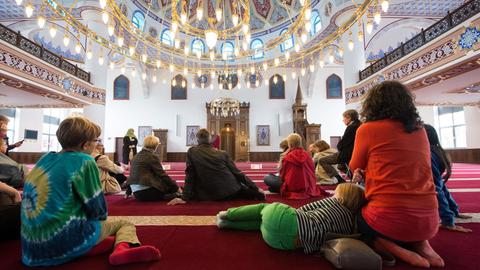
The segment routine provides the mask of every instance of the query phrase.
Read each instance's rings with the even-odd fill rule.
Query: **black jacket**
[[[358,128],[361,124],[362,123],[358,120],[352,122],[352,123],[348,125],[341,139],[337,144],[337,148],[339,152],[338,157],[338,163],[349,163],[352,156],[354,145],[356,133]]]
[[[6,135],[3,139],[6,145],[7,145],[7,149],[5,154],[8,156],[9,151],[12,149],[16,148],[16,146],[14,144],[10,145],[9,143],[9,139]]]
[[[173,193],[177,191],[178,187],[176,183],[166,174],[160,162],[160,159],[153,152],[146,149],[142,149],[133,159],[131,162],[130,174],[127,181],[127,185],[136,184],[153,187],[165,193]]]
[[[185,186],[182,198],[185,200],[219,200],[224,199],[235,194],[242,188],[249,188],[257,190],[258,188],[252,181],[237,168],[232,160],[226,152],[214,148],[209,144],[199,144],[201,145],[191,147],[187,152],[186,167],[185,174],[186,172]]]

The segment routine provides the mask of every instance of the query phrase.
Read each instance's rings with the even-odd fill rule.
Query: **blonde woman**
[[[134,133],[134,129],[133,128],[129,128],[126,134],[123,139],[123,163],[125,164],[129,164],[129,163],[137,153],[137,147],[138,141]]]

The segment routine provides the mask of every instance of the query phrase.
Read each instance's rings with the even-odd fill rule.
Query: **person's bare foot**
[[[456,217],[457,218],[464,219],[468,219],[472,218],[472,216],[464,214],[459,213]]]
[[[460,232],[464,233],[468,233],[472,232],[472,230],[458,225],[453,224],[455,225],[450,226],[444,225],[440,225],[440,228],[452,231]]]
[[[414,251],[421,255],[423,257],[428,260],[428,261],[432,267],[444,267],[445,265],[444,261],[440,256],[439,254],[434,251],[427,240],[422,241],[418,242],[412,244]]]
[[[420,267],[429,268],[430,266],[428,259],[423,257],[415,252],[406,249],[399,246],[393,242],[382,238],[377,237],[374,241],[374,248],[379,251],[389,253],[398,258],[408,263],[413,266]]]

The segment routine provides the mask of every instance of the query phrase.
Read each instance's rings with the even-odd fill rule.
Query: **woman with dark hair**
[[[359,181],[364,176],[367,204],[358,216],[358,229],[367,238],[373,240],[374,248],[381,253],[390,253],[396,257],[412,265],[422,267],[444,267],[444,260],[433,250],[428,241],[435,236],[438,230],[438,205],[431,171],[429,143],[421,120],[416,109],[412,96],[405,86],[395,81],[386,81],[371,88],[363,104],[363,109],[361,114],[366,122],[357,130],[353,154],[349,165],[354,173],[353,181]]]
[[[437,194],[437,198],[439,206],[439,213],[441,221],[441,227],[452,231],[465,232],[472,232],[472,230],[455,224],[455,217],[460,218],[467,219],[472,217],[470,216],[459,213],[459,209],[457,204],[451,195],[446,185],[446,183],[451,175],[451,165],[450,161],[442,147],[435,129],[430,125],[425,124],[425,127],[430,145],[431,154],[432,172]]]

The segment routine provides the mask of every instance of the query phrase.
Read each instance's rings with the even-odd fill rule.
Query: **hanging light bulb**
[[[389,2],[387,0],[383,0],[381,3],[382,10],[383,12],[387,12],[389,7]]]
[[[301,75],[304,76],[305,76],[306,72],[305,68],[302,68],[301,71]]]
[[[310,7],[306,9],[305,12],[305,18],[306,20],[310,20],[311,19],[312,11]]]
[[[287,76],[285,72],[282,76],[283,81],[286,82],[287,80]]]
[[[199,60],[201,57],[201,52],[200,51],[196,51],[196,55]]]
[[[215,54],[213,50],[212,49],[209,53],[210,60],[213,61],[215,58]]]
[[[380,24],[381,20],[381,16],[380,11],[376,11],[374,15],[374,20],[377,25]]]
[[[179,39],[175,39],[174,46],[177,50],[178,49],[180,48],[180,40]]]
[[[146,63],[147,61],[148,55],[147,57],[146,51],[143,55],[142,53],[142,62]]]
[[[56,26],[52,24],[49,29],[49,33],[52,39],[53,38],[56,36],[57,31]]]
[[[210,75],[212,79],[215,78],[215,71],[212,70],[210,73]]]
[[[267,79],[265,79],[264,82],[267,87],[269,84],[269,80]]]
[[[28,3],[25,7],[25,13],[28,19],[29,18],[33,15],[34,8],[32,4],[30,3]]]
[[[217,22],[220,22],[222,18],[222,9],[218,8],[216,8],[215,13]]]
[[[100,66],[103,66],[104,62],[104,58],[103,54],[101,54],[98,59],[98,62]]]
[[[156,60],[156,67],[159,68],[161,67],[161,61],[160,60]]]
[[[259,87],[259,82],[260,84],[259,80],[256,80],[255,85],[257,87]]]
[[[251,39],[251,34],[249,33],[248,32],[245,36],[246,42],[249,43],[250,43]]]
[[[277,76],[275,75],[273,78],[273,83],[276,84],[277,84],[278,80]]]
[[[63,39],[63,43],[65,47],[68,47],[69,43],[70,43],[70,39],[68,33],[65,33]]]
[[[351,52],[354,48],[354,43],[352,39],[350,38],[348,42],[348,47]]]
[[[172,72],[174,71],[174,66],[175,65],[171,64],[169,66],[169,71]]]
[[[234,52],[234,54],[237,58],[239,55],[239,51],[238,47],[235,47]]]
[[[182,88],[185,88],[186,86],[186,81],[184,80],[183,79],[181,84]]]
[[[315,66],[312,64],[310,64],[309,68],[310,72],[312,72],[313,73],[315,69]]]
[[[218,34],[214,29],[209,29],[205,31],[205,36],[208,48],[211,49],[213,49],[215,46],[217,42]]]
[[[343,57],[344,53],[344,49],[341,47],[339,47],[338,50],[337,50],[340,57]]]
[[[142,72],[142,77],[141,75],[142,79],[142,80],[146,80],[147,75],[146,74],[145,72]]]
[[[166,80],[164,78],[162,81],[162,84],[166,84]]]
[[[197,70],[197,76],[200,77],[201,77],[202,73],[201,74],[201,70]]]
[[[77,42],[75,46],[75,51],[78,55],[79,54],[81,50],[81,46],[79,42]]]
[[[277,57],[276,59],[275,57],[274,62],[275,67],[278,67],[280,61]]]
[[[301,35],[301,39],[302,43],[306,43],[307,39],[307,35],[306,32],[303,31]]]
[[[15,1],[18,7],[19,6],[22,4],[23,0],[15,0]]]
[[[294,49],[297,54],[300,50],[300,46],[297,42],[297,44],[295,44]]]
[[[99,4],[102,9],[104,9],[105,8],[107,4],[107,0],[99,0]]]
[[[243,70],[239,68],[237,71],[238,75],[241,76],[242,76],[243,72]]]
[[[241,84],[242,83],[238,82],[237,87],[239,89],[241,89]]]
[[[112,70],[116,67],[115,66],[114,62],[110,62],[109,65],[110,70]]]
[[[155,73],[152,78],[152,82],[155,83],[157,82],[157,77]],[[155,72],[156,72],[156,71],[155,70]]]
[[[93,55],[92,50],[89,48],[86,53],[87,58],[88,60],[92,59]]]
[[[44,16],[40,15],[40,17],[39,15],[37,21],[39,28],[43,28],[45,26],[46,20]]]
[[[135,54],[135,47],[132,45],[130,45],[129,48],[129,55],[132,56]]]
[[[291,75],[293,80],[294,79],[296,78],[296,73],[294,70]]]
[[[175,87],[177,83],[176,79],[174,79],[176,78],[172,79],[172,84],[171,82],[172,86],[174,86]]]
[[[102,22],[103,20],[104,24],[107,24],[109,19],[109,13],[108,15],[107,11],[104,10],[102,13]]]
[[[184,54],[187,56],[188,56],[190,51],[189,46],[185,46],[184,50]]]
[[[131,72],[131,76],[134,77],[136,77],[136,71],[134,68]]]
[[[124,43],[124,37],[122,36],[118,36],[117,41],[119,47],[122,47]]]
[[[311,23],[309,20],[305,22],[305,30],[306,32],[310,32],[311,31],[311,27],[312,27]]]
[[[250,88],[250,81],[247,81],[246,86],[248,88]]]
[[[290,53],[288,50],[285,54],[285,59],[288,61],[290,57]]]
[[[238,13],[237,15],[236,13],[232,15],[232,22],[235,27],[237,26],[239,22],[239,18]]]
[[[109,36],[113,36],[114,32],[115,29],[113,24],[109,24],[107,28],[108,34]]]
[[[245,52],[248,48],[248,44],[245,42],[243,42],[242,44],[242,48]]]
[[[183,26],[186,22],[187,20],[187,14],[184,12],[182,12],[180,16],[180,20]]]
[[[363,42],[364,36],[362,31],[360,29],[358,33],[358,38],[359,42]]]
[[[373,30],[373,22],[372,24],[371,20],[368,20],[367,24],[366,25],[366,30],[368,34],[371,34]]]
[[[255,68],[256,67],[252,66],[250,68],[250,73],[253,74],[255,73]]]
[[[176,33],[178,29],[178,23],[175,21],[173,21],[171,25],[171,32]]]
[[[125,74],[126,70],[125,66],[122,66],[120,70],[122,74]]]
[[[265,72],[266,71],[268,67],[268,65],[265,61],[263,64],[263,68]]]
[[[213,90],[214,88],[213,82],[211,85],[210,83],[210,89]]]
[[[249,31],[249,25],[247,24],[243,24],[242,27],[243,34],[247,34]]]
[[[197,8],[196,15],[198,20],[201,21],[203,17],[203,9],[204,8],[201,7]]]
[[[185,66],[183,71],[184,75],[187,75],[188,73],[188,68],[186,67]]]
[[[323,59],[322,57],[319,61],[319,64],[320,68],[323,68],[325,64],[324,60]]]
[[[228,85],[228,89],[231,90],[233,86],[231,82],[229,82]]]
[[[305,5],[305,1],[307,0],[299,0],[300,5],[303,7]]]

